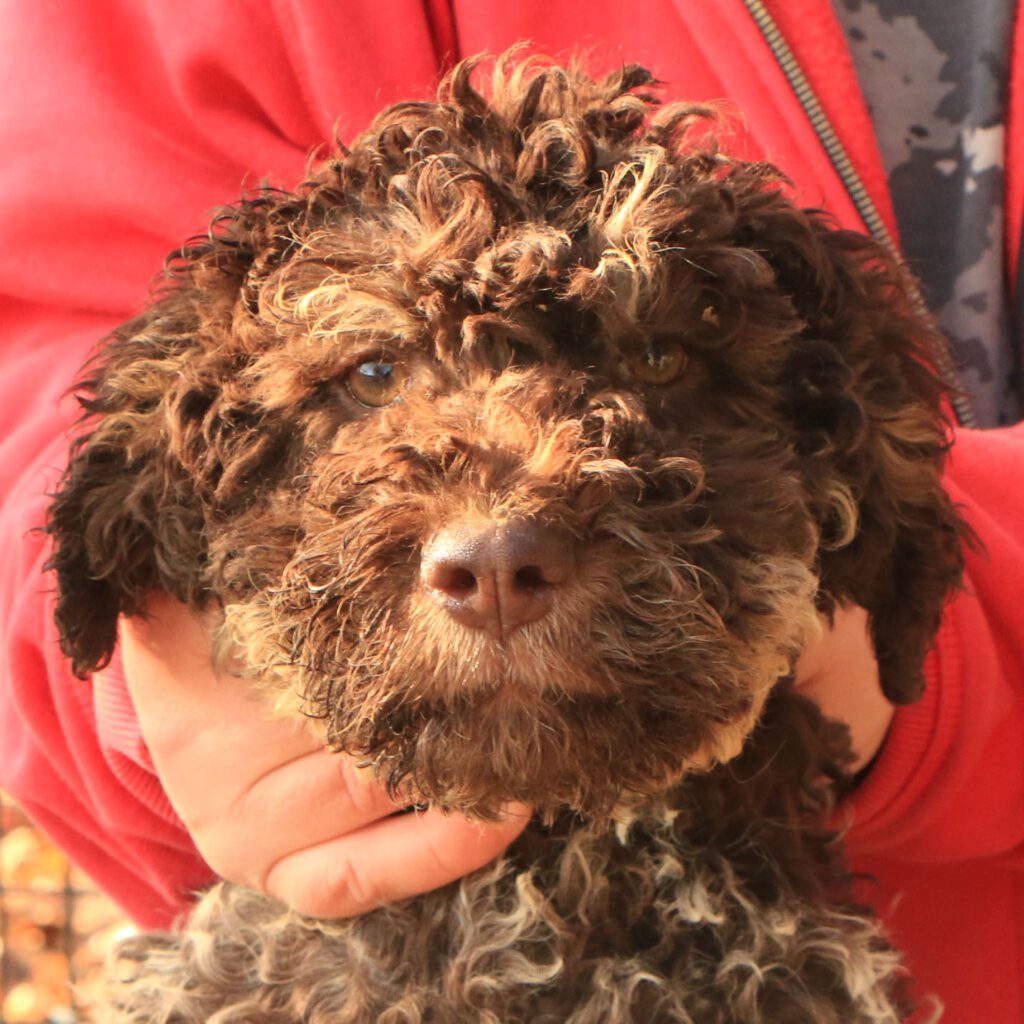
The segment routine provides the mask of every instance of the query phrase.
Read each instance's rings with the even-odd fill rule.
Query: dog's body
[[[688,140],[707,112],[672,106],[650,120],[649,74],[633,67],[596,83],[580,72],[500,61],[488,101],[471,86],[472,63],[457,67],[437,104],[404,104],[384,112],[366,135],[295,195],[267,192],[226,212],[210,239],[181,252],[177,283],[107,345],[86,387],[90,429],[78,445],[51,515],[64,647],[82,673],[110,656],[118,614],[134,614],[153,588],[224,613],[223,643],[282,711],[322,718],[329,742],[362,758],[395,790],[485,819],[513,800],[534,804],[541,818],[499,864],[439,893],[344,924],[305,922],[256,894],[220,888],[201,903],[188,938],[145,938],[121,952],[121,1018],[138,1021],[229,1019],[289,1021],[884,1021],[900,1019],[897,961],[869,919],[850,910],[837,849],[822,827],[844,760],[842,736],[780,682],[837,600],[868,608],[886,695],[913,700],[943,600],[961,576],[963,526],[939,484],[946,444],[935,365],[939,344],[903,272],[883,249],[794,207],[772,169],[730,160]]]

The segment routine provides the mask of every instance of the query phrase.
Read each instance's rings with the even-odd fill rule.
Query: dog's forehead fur
[[[556,69],[536,69],[528,83],[520,73],[499,81],[485,106],[464,71],[449,85],[450,103],[400,105],[383,113],[347,155],[326,162],[301,194],[253,211],[259,230],[243,214],[231,226],[261,249],[244,271],[241,309],[200,312],[208,323],[218,318],[229,336],[214,331],[218,346],[258,346],[266,351],[251,365],[258,400],[273,408],[293,407],[357,357],[378,348],[426,353],[456,378],[526,358],[569,361],[576,368],[621,380],[623,364],[661,338],[684,344],[693,362],[685,379],[693,386],[729,362],[738,381],[767,384],[777,376],[785,350],[779,339],[796,334],[802,324],[769,259],[785,260],[784,246],[813,248],[815,227],[780,195],[781,181],[773,169],[731,161],[705,147],[685,148],[688,130],[711,113],[701,108],[673,106],[652,117],[650,101],[626,90],[649,79],[633,68],[600,83]],[[780,236],[773,252],[765,252],[758,241],[771,220],[785,221],[791,240]],[[189,271],[206,275],[210,268],[201,261]]]

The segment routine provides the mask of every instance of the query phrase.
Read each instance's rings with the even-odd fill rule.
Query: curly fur
[[[898,959],[869,917],[837,896],[842,890],[833,839],[816,826],[827,809],[830,759],[843,749],[843,729],[825,725],[811,706],[792,697],[774,702],[751,745],[728,770],[711,773],[643,806],[616,829],[584,824],[565,813],[550,828],[532,827],[505,859],[442,891],[345,922],[312,921],[244,888],[220,886],[203,899],[183,935],[131,940],[119,947],[113,967],[111,1020],[192,1023],[237,1020],[267,1024],[354,1024],[371,1021],[400,1024],[528,1021],[532,1024],[800,1022],[881,1024],[901,1020],[905,1006]]]
[[[903,268],[881,246],[794,205],[777,170],[729,158],[711,144],[712,111],[679,103],[658,109],[649,72],[631,65],[605,78],[510,56],[497,60],[488,90],[477,91],[475,60],[457,66],[433,103],[405,103],[385,110],[351,148],[328,159],[296,193],[265,190],[220,213],[210,234],[177,253],[164,292],[103,346],[81,388],[87,423],[50,512],[63,647],[83,675],[111,656],[119,614],[135,614],[155,587],[200,608],[223,608],[222,645],[282,711],[319,717],[331,745],[363,758],[392,789],[485,819],[511,799],[535,804],[544,821],[500,864],[442,893],[344,925],[300,920],[253,894],[219,889],[202,904],[187,935],[126,949],[125,1020],[540,1021],[882,1021],[898,1019],[894,955],[828,878],[834,847],[812,827],[843,754],[787,695],[768,716],[804,723],[750,763],[763,788],[723,764],[738,755],[773,690],[837,600],[868,608],[886,695],[912,701],[944,599],[960,578],[965,528],[939,484],[946,447],[936,335]],[[576,570],[546,617],[499,642],[456,624],[419,586],[420,553],[453,521],[535,521],[572,539]],[[376,358],[403,368],[401,400],[374,410],[357,403],[347,382],[357,365]],[[590,822],[570,829],[566,807]],[[610,817],[636,825],[611,832]]]

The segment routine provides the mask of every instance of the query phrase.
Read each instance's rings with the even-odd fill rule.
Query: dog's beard
[[[592,816],[611,814],[622,803],[664,790],[686,773],[735,756],[753,725],[770,688],[787,671],[816,624],[814,574],[796,557],[729,559],[731,580],[713,582],[677,551],[641,558],[620,549],[617,553],[589,551],[581,573],[545,618],[515,631],[503,645],[454,621],[416,585],[413,571],[391,552],[391,573],[338,574],[333,586],[310,586],[308,577],[228,609],[228,626],[256,678],[272,689],[282,707],[321,719],[331,745],[361,759],[395,792],[483,818],[494,818],[508,801],[520,801],[549,812],[566,805]]]

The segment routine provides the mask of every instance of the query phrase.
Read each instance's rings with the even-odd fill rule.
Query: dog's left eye
[[[346,385],[353,398],[362,405],[374,408],[386,406],[397,400],[407,377],[405,369],[399,364],[381,359],[364,361],[351,369],[346,378]]]
[[[644,383],[659,385],[670,383],[680,376],[687,364],[687,356],[681,344],[670,339],[660,339],[652,342],[643,353],[628,360],[627,364],[629,373],[632,378]]]

